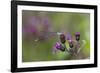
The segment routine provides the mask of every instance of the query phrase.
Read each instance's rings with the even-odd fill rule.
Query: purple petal
[[[75,34],[76,36],[80,35],[80,32],[76,32]]]
[[[55,54],[60,48],[61,50],[61,44],[58,42],[57,41],[53,48],[53,54]]]
[[[72,40],[72,38],[70,34],[67,35],[67,40]]]
[[[56,49],[59,49],[57,50],[61,49],[61,45],[58,41],[55,45]]]

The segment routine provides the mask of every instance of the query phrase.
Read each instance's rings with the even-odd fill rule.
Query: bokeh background
[[[80,13],[64,12],[55,12],[41,11],[37,11],[23,10],[22,13],[22,62],[26,62],[43,61],[50,61],[63,60],[67,60],[86,59],[90,57],[90,26],[90,14],[88,13]],[[58,32],[62,32],[67,35],[68,34],[70,33],[73,37],[75,33],[76,32],[80,32],[81,36],[81,39],[79,40],[84,40],[86,41],[86,45],[81,50],[77,58],[73,56],[72,57],[69,53],[63,52],[60,51],[55,54],[52,53],[52,50],[54,45],[58,40],[59,42],[59,35],[58,37],[55,33]]]

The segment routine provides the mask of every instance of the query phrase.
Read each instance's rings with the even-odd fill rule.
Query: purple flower
[[[77,41],[81,40],[80,39],[80,32],[76,32],[75,35]]]
[[[80,36],[80,32],[76,32],[75,34],[76,36]]]
[[[58,42],[54,45],[53,50],[53,54],[54,54],[59,50],[62,48],[60,43]]]
[[[72,38],[70,34],[67,35],[67,39],[70,43],[70,40],[72,40]]]
[[[72,48],[73,48],[73,41],[71,40],[69,40],[69,47]]]
[[[47,17],[42,17],[40,23],[41,21],[41,23],[44,27],[45,30],[49,30],[50,24],[51,24],[49,18]]]
[[[24,27],[23,32],[30,33],[36,33],[37,32],[37,28],[34,26],[30,26],[32,25]]]
[[[51,25],[50,22],[49,18],[45,16],[29,16],[28,18],[27,16],[25,23],[22,28],[23,32],[25,36],[26,37],[27,37],[31,39],[31,38],[34,39],[36,38],[41,39],[41,37],[44,41],[46,38],[46,32],[49,32],[50,26]],[[42,33],[42,31],[43,31],[43,32]]]
[[[38,31],[37,27],[35,25],[29,24],[30,25],[26,25],[22,27],[23,37],[27,37],[26,38],[31,40],[32,39],[38,37],[39,34]]]
[[[65,35],[63,33],[62,35],[61,33],[60,38],[61,43],[63,43],[63,45],[66,41]]]
[[[72,36],[69,34],[68,33],[67,38],[69,45],[70,48],[73,48]]]
[[[59,50],[62,48],[60,43],[58,41],[55,45],[55,48]]]
[[[59,50],[63,52],[64,52],[66,47],[64,46],[62,46],[62,44],[58,42],[54,45],[53,52],[54,53],[55,53]]]

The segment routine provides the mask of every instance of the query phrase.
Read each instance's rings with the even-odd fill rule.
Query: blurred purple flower
[[[37,31],[37,30],[35,26],[30,26],[32,25],[28,26],[23,28],[23,32],[30,33],[36,33]]]
[[[35,16],[30,16],[28,17],[27,18],[27,25],[37,25],[39,23],[37,17]]]
[[[66,37],[68,41],[72,40],[72,36],[69,34],[68,33],[67,37]]]
[[[51,23],[50,22],[49,18],[45,16],[46,17],[42,17],[40,23],[41,21],[41,23],[44,27],[44,29],[48,31]]]
[[[24,33],[26,37],[27,35],[30,39],[30,37],[35,37],[39,39],[39,38],[43,39],[41,38],[45,39],[45,35],[47,31],[48,32],[50,28],[50,22],[49,18],[45,16],[46,17],[42,16],[44,17],[40,16],[42,17],[38,16],[40,17],[36,16],[29,16],[31,17],[27,17],[27,20],[25,26],[24,24],[22,30],[23,28],[23,33]],[[44,32],[41,32],[42,31]]]

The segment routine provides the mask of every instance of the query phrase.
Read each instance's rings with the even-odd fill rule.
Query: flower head
[[[61,43],[63,43],[63,45],[66,41],[65,36],[66,35],[62,34],[61,33],[60,38]]]
[[[67,35],[67,39],[68,41],[72,40],[72,38],[70,34]]]
[[[80,36],[80,32],[76,32],[75,34],[76,36]]]
[[[55,48],[59,50],[62,48],[60,43],[58,41],[55,45]]]
[[[58,42],[54,45],[53,49],[53,53],[55,53],[59,50],[63,52],[65,51],[65,48],[66,47],[62,46],[62,44]]]
[[[58,42],[54,45],[53,50],[53,54],[54,54],[59,50],[61,49],[61,44]]]
[[[73,44],[72,40],[69,40],[69,47],[72,48],[73,48]]]
[[[69,34],[67,36],[67,40],[69,44],[69,47],[72,48],[73,48],[72,36]]]
[[[80,39],[80,32],[76,32],[75,35],[77,41],[81,40]]]

